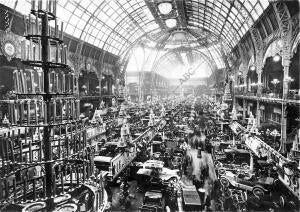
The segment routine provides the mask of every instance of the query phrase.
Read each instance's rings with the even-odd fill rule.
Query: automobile
[[[240,149],[225,149],[222,151],[215,151],[215,160],[217,160],[224,163],[233,163],[238,164],[247,163],[247,161],[250,161],[250,153],[248,150]]]
[[[154,181],[156,182],[159,180],[163,182],[161,183],[168,183],[177,182],[180,180],[179,173],[180,173],[179,169],[171,169],[164,167],[164,163],[163,161],[155,160],[147,160],[143,165],[137,172],[137,175],[150,177],[150,183]]]
[[[152,156],[152,159],[157,160],[161,159],[162,157],[163,156],[161,152],[154,152]]]
[[[139,211],[164,211],[164,202],[162,194],[162,192],[158,190],[150,190],[146,192],[143,199],[143,203],[141,207],[139,207]]]
[[[194,185],[192,186],[186,186],[182,188],[182,206],[184,211],[202,211],[203,209],[204,204],[203,199],[200,198],[199,193]]]
[[[285,205],[286,205],[286,197],[283,195],[278,196],[280,197],[275,197],[272,195],[266,195],[262,198],[258,199],[257,197],[253,196],[250,195],[247,200],[247,205],[255,210],[266,211],[270,210],[270,209],[278,211],[293,211],[291,210],[283,210]]]
[[[270,177],[260,177],[258,178],[248,173],[240,173],[236,174],[231,171],[225,171],[225,173],[224,174],[220,176],[220,182],[223,187],[226,187],[233,186],[233,187],[245,190],[250,191],[254,194],[253,195],[259,198],[263,197],[267,192],[269,194],[276,182],[274,178]]]
[[[218,161],[215,161],[214,165],[216,170],[219,175],[223,175],[226,171],[230,171],[234,173],[245,172],[249,171],[250,170],[250,166],[246,163],[238,164],[230,164],[222,163]]]
[[[173,155],[177,154],[175,155],[181,155],[181,156],[185,155],[185,151],[183,149],[177,148],[173,150]]]

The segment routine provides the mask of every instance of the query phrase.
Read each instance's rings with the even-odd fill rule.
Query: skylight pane
[[[253,7],[253,6],[250,2],[249,0],[246,0],[244,4],[244,5],[248,11],[251,11]]]
[[[65,31],[67,33],[73,35],[75,27],[72,25],[68,24]]]
[[[260,4],[256,4],[255,8],[259,16],[262,14],[263,10],[263,9]]]
[[[23,14],[29,14],[29,13],[31,9],[31,4],[27,1],[18,1],[18,3],[16,9],[19,12]],[[15,5],[15,1],[9,0],[11,1],[8,0],[8,2],[10,2],[11,8],[14,8]]]
[[[79,38],[81,34],[82,30],[79,30],[77,27],[73,33],[73,36]]]
[[[269,4],[269,1],[260,1],[260,4],[262,4],[262,6],[265,10],[268,6]]]

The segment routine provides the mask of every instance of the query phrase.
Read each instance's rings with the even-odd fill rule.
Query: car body
[[[275,179],[271,177],[265,177],[257,178],[252,175],[244,174],[236,174],[230,171],[226,171],[220,178],[220,182],[224,187],[233,186],[233,187],[249,191],[253,191],[252,192],[256,197],[260,198],[265,195],[266,192],[270,192],[275,182]]]
[[[162,192],[158,190],[150,190],[145,193],[143,200],[143,204],[139,209],[139,211],[163,211],[164,209],[164,203],[162,195]]]
[[[176,181],[180,180],[179,174],[179,170],[178,169],[174,169],[174,170],[164,167],[164,163],[163,161],[155,160],[147,160],[143,165],[137,172],[138,175],[143,175],[148,176],[152,178],[157,178],[161,180],[163,181],[161,182],[167,182]]]
[[[226,171],[230,171],[234,173],[243,172],[248,172],[250,170],[250,166],[246,163],[238,164],[230,164],[222,163],[218,161],[216,161],[214,165],[215,165],[216,171],[217,171],[219,175],[223,175]]]

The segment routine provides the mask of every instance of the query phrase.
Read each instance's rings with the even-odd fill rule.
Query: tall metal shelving
[[[1,139],[1,147],[0,186],[2,190],[0,194],[0,210],[13,210],[17,208],[23,211],[77,211],[79,207],[86,207],[98,211],[103,201],[103,180],[94,177],[93,158],[93,149],[86,143],[86,129],[80,119],[80,101],[75,97],[78,92],[77,80],[74,73],[67,65],[67,49],[63,41],[63,24],[59,32],[56,15],[56,1],[40,1],[32,1],[32,6],[28,22],[25,18],[25,40],[22,44],[22,62],[27,67],[35,67],[31,70],[15,70],[14,75],[15,98],[4,101],[8,108],[8,118],[10,127]],[[49,26],[50,21],[54,22],[54,27]],[[93,203],[87,203],[90,198]]]

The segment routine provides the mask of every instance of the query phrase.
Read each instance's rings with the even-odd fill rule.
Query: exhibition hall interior
[[[248,212],[264,211],[275,212],[300,212],[300,65],[299,0],[0,0],[0,212],[115,212],[227,211]]]

